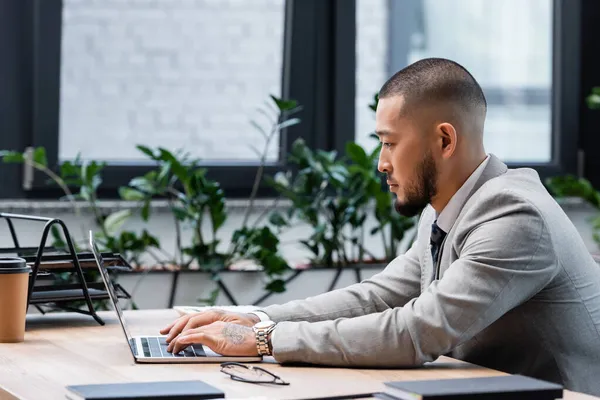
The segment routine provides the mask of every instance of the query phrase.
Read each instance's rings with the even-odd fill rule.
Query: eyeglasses
[[[222,372],[230,376],[231,379],[243,382],[252,383],[262,383],[280,385],[289,385],[289,382],[285,382],[278,376],[260,367],[249,366],[235,362],[227,362],[220,364]]]

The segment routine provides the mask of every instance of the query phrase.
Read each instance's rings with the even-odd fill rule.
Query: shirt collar
[[[439,215],[437,215],[437,224],[444,232],[448,233],[452,227],[458,216],[468,197],[489,161],[490,157],[489,154],[464,183],[461,187],[453,196]]]

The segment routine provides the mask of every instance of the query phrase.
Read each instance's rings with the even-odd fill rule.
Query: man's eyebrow
[[[376,129],[375,134],[380,137],[385,136],[389,136],[390,134],[390,132],[385,130],[377,130]]]

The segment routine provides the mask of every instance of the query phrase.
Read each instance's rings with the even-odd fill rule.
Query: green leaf
[[[144,242],[146,246],[158,248],[160,247],[160,244],[159,239],[149,233],[146,229],[144,229],[141,236],[142,241]]]
[[[361,146],[354,142],[350,142],[346,144],[346,152],[352,161],[357,164],[366,168],[370,168],[371,164],[369,159],[365,151]]]
[[[121,210],[111,214],[106,218],[104,222],[104,226],[105,230],[110,234],[108,235],[114,235],[122,226],[131,215],[131,210]]]
[[[135,147],[150,158],[154,160],[156,160],[156,158],[153,150],[146,146],[140,145],[138,145]]]
[[[147,199],[146,200],[140,211],[142,219],[145,221],[148,221],[150,213],[150,201],[151,200]]]
[[[545,182],[548,189],[555,197],[566,197],[570,196],[575,197],[579,197],[587,201],[595,207],[600,209],[600,196],[589,181],[583,178],[578,178],[571,175],[566,175],[562,176],[557,176],[549,178]]]
[[[273,225],[278,227],[289,226],[288,222],[285,219],[281,214],[277,212],[273,212],[269,217],[269,222]]]
[[[600,95],[594,93],[587,96],[586,101],[588,108],[593,109],[600,109]]]
[[[278,129],[282,130],[289,127],[299,124],[301,122],[300,119],[296,118],[292,118],[287,120],[282,122],[283,123],[278,124]]]
[[[277,293],[281,293],[285,291],[285,282],[281,279],[275,279],[268,283],[265,288],[267,290],[270,292]]]
[[[171,170],[176,177],[182,182],[187,182],[190,173],[176,157],[169,151],[163,148],[159,148],[160,152],[160,159],[165,162],[169,162],[171,165]]]
[[[222,205],[218,203],[211,206],[210,211],[210,215],[212,223],[212,230],[216,233],[223,225],[226,220],[227,216],[225,209],[224,202]]]
[[[34,151],[33,156],[33,160],[34,162],[44,166],[47,167],[47,161],[46,152],[44,147],[36,147]]]
[[[67,179],[73,177],[77,177],[78,180],[79,178],[79,168],[71,162],[70,161],[66,161],[61,164],[60,169],[61,177],[66,180]]]
[[[129,186],[130,186],[142,192],[151,193],[154,191],[154,187],[153,182],[148,179],[145,177],[136,177],[138,178],[134,178],[129,182]]]
[[[369,104],[369,108],[373,111],[376,112],[376,111],[378,104],[379,99],[379,95],[377,92],[373,97],[373,103]]]
[[[170,208],[172,212],[177,219],[177,220],[182,221],[183,221],[190,217],[186,209],[176,206],[174,206]]]
[[[295,100],[284,100],[276,97],[272,95],[270,95],[271,98],[276,105],[280,112],[287,111],[293,109],[297,107],[297,101]]]
[[[81,198],[89,202],[92,200],[92,194],[89,187],[85,186],[82,186],[80,189],[80,193],[78,194],[82,197]]]
[[[120,187],[119,190],[119,194],[122,199],[128,201],[141,201],[145,199],[147,195],[135,189],[127,187]]]
[[[171,171],[171,162],[165,162],[161,167],[159,175],[158,173],[157,181],[161,183],[168,177]]]
[[[2,157],[3,162],[8,163],[23,163],[25,159],[23,154],[18,152],[12,151],[3,151],[1,152],[0,153],[0,157]]]
[[[99,174],[95,174],[92,178],[91,181],[91,186],[93,191],[94,191],[95,193],[102,183],[102,179],[100,175]]]

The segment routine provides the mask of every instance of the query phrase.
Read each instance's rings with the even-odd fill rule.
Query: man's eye
[[[390,148],[388,147],[391,147],[391,143],[383,142],[382,141],[382,146]]]

